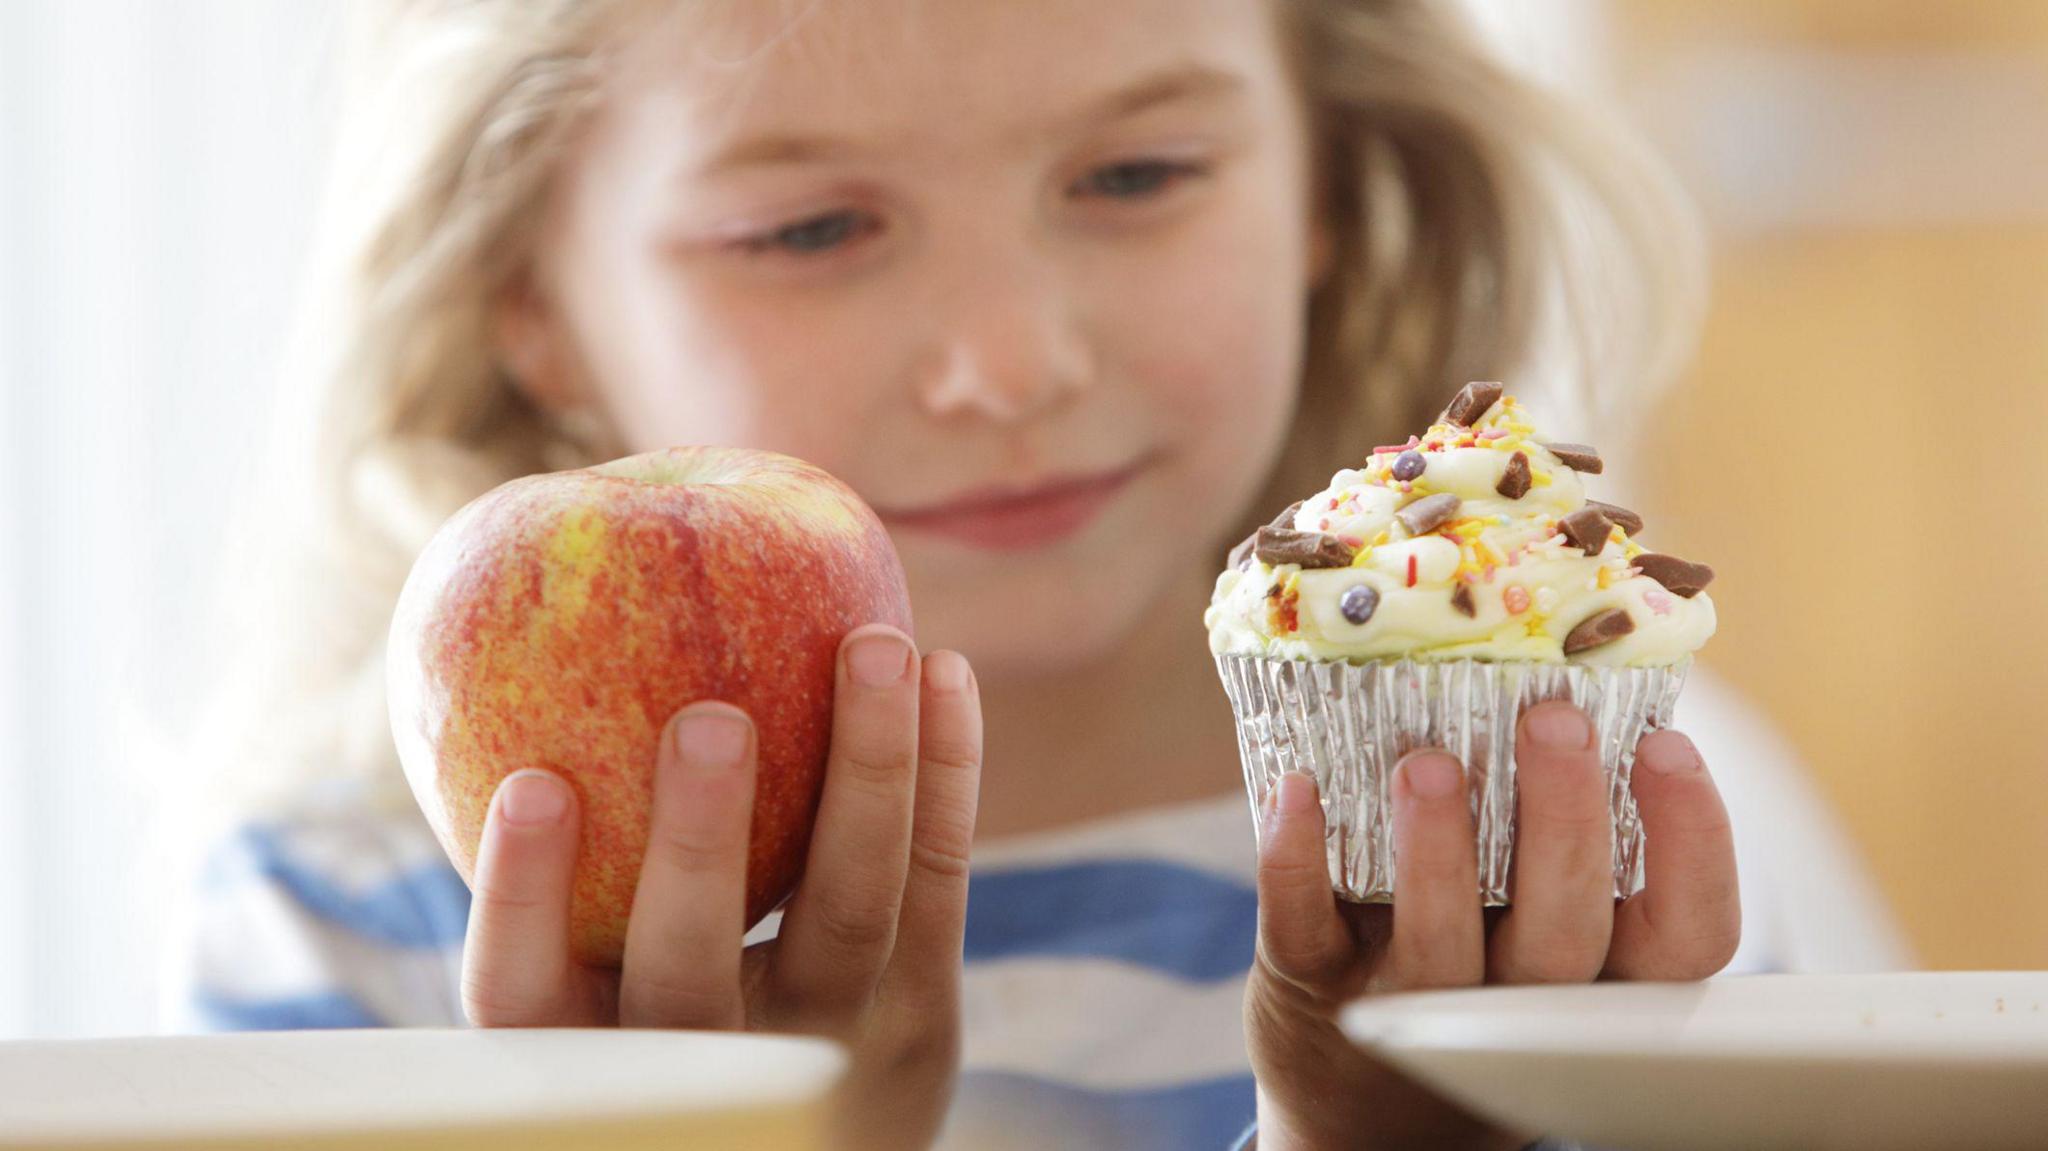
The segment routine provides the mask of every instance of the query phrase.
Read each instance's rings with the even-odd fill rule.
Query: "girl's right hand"
[[[969,855],[977,803],[982,737],[977,685],[963,656],[947,651],[920,658],[907,635],[881,624],[851,632],[839,650],[833,729],[824,789],[803,879],[788,905],[778,937],[743,949],[740,934],[755,774],[755,733],[745,713],[720,703],[696,703],[673,716],[660,745],[650,839],[639,877],[620,970],[595,969],[576,962],[569,952],[569,904],[578,840],[574,792],[545,771],[522,771],[505,780],[494,797],[480,848],[464,955],[463,1000],[470,1021],[481,1027],[631,1027],[780,1031],[825,1036],[844,1045],[852,1060],[831,1112],[836,1147],[912,1148],[932,1142],[951,1096],[960,1046],[960,985]]]

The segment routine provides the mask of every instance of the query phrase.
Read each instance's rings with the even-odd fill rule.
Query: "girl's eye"
[[[742,241],[741,245],[749,252],[760,253],[783,251],[802,256],[829,252],[878,229],[878,222],[860,213],[849,211],[840,211],[797,222]]]
[[[1155,195],[1185,177],[1199,175],[1203,169],[1198,165],[1172,161],[1146,160],[1116,163],[1095,169],[1082,178],[1075,187],[1075,194],[1129,200],[1144,199]]]

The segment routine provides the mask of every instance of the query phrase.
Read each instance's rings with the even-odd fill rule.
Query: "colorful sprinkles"
[[[1401,443],[1376,446],[1358,471],[1340,473],[1302,526],[1321,530],[1296,531],[1298,503],[1232,551],[1231,563],[1249,570],[1254,559],[1280,571],[1266,592],[1269,625],[1276,636],[1300,633],[1299,584],[1303,569],[1391,567],[1371,562],[1374,551],[1389,544],[1390,531],[1350,526],[1391,514],[1404,540],[1434,535],[1456,546],[1458,558],[1447,579],[1430,578],[1431,589],[1448,586],[1448,606],[1465,619],[1480,620],[1483,605],[1513,621],[1491,624],[1561,645],[1567,656],[1608,644],[1636,631],[1637,618],[1623,602],[1650,619],[1678,612],[1677,599],[1695,597],[1714,578],[1711,567],[1645,549],[1633,538],[1643,529],[1643,517],[1619,505],[1578,498],[1508,507],[1556,485],[1555,468],[1596,476],[1604,469],[1598,450],[1587,444],[1541,441],[1519,403],[1496,383],[1475,382],[1460,390],[1428,430]],[[1381,617],[1382,585],[1350,581],[1329,591],[1344,622],[1363,629]],[[1474,489],[1473,457],[1443,455],[1474,450],[1502,453],[1491,492]],[[1405,589],[1422,585],[1421,556],[1411,549],[1398,567]],[[1548,625],[1555,612],[1575,610],[1595,608],[1559,639]],[[1551,564],[1580,557],[1589,561],[1581,576]],[[1366,484],[1394,493],[1391,502]]]

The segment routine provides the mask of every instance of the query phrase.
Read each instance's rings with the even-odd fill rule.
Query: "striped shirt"
[[[969,903],[963,981],[963,1072],[943,1145],[1146,1149],[1228,1147],[1253,1118],[1252,1082],[1243,1039],[1241,1004],[1256,923],[1252,843],[1245,799],[1234,796],[979,849]],[[199,877],[188,970],[173,1031],[464,1025],[459,970],[471,896],[422,819],[375,816],[339,803],[331,811],[241,826],[210,851]]]
[[[941,1146],[1101,1148],[1128,1151],[1231,1147],[1253,1118],[1254,1097],[1240,1009],[1255,936],[1254,843],[1246,799],[1233,795],[978,846],[965,930],[963,1071]],[[420,817],[379,816],[339,795],[291,819],[242,824],[207,850],[187,915],[166,1025],[172,1031],[464,1025],[459,979],[470,894]],[[1842,845],[1769,736],[1703,675],[1690,687],[1678,717],[1702,746],[1736,817],[1746,919],[1744,945],[1728,971],[1880,969],[1902,965],[1906,957]]]

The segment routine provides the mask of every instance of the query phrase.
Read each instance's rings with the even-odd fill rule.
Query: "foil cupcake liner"
[[[1261,802],[1282,773],[1300,769],[1316,778],[1326,821],[1327,855],[1333,887],[1341,897],[1357,902],[1392,902],[1396,867],[1390,800],[1392,773],[1401,756],[1418,747],[1444,747],[1464,764],[1477,834],[1480,889],[1485,906],[1507,906],[1515,829],[1514,729],[1521,708],[1550,698],[1569,699],[1591,717],[1610,786],[1615,896],[1623,899],[1643,888],[1643,834],[1629,782],[1637,742],[1645,732],[1669,725],[1691,658],[1664,668],[1622,668],[1519,662],[1384,660],[1353,664],[1220,655],[1216,664],[1235,713],[1242,763],[1258,835]]]

